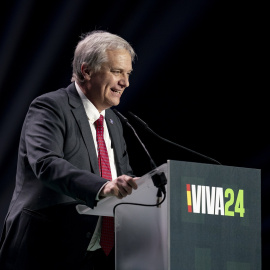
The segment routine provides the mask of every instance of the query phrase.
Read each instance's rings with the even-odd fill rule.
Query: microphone
[[[155,163],[149,153],[145,146],[142,142],[135,130],[129,122],[127,118],[120,113],[120,112],[115,109],[113,109],[113,110],[120,119],[122,123],[126,124],[128,127],[132,129],[135,135],[139,141],[141,145],[142,145],[150,160],[151,168],[151,169],[155,169],[157,167]]]
[[[137,138],[144,149],[150,160],[151,169],[153,169],[157,168],[157,167],[154,161],[150,155],[148,151],[135,130],[129,122],[127,118],[120,113],[120,112],[115,109],[113,109],[113,110],[117,116],[118,116],[122,123],[123,123],[133,130],[133,132]],[[165,194],[165,189],[164,185],[168,184],[167,183],[167,180],[165,174],[163,173],[159,174],[161,175],[156,174],[151,177],[155,186]],[[160,192],[157,193],[160,195]],[[162,196],[157,196],[160,197]]]
[[[162,137],[156,133],[141,119],[137,116],[131,112],[129,111],[128,113],[141,125],[149,132],[153,134],[153,135],[166,142],[183,149],[192,153],[200,156],[220,165],[221,165],[221,163],[214,159],[200,153],[183,146],[168,140]]]

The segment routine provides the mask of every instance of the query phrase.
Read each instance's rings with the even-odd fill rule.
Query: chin
[[[111,107],[114,106],[116,106],[120,104],[120,100],[116,101],[110,102]]]

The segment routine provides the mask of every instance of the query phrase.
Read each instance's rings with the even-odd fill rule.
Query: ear
[[[83,76],[85,80],[90,80],[91,76],[92,73],[90,69],[86,63],[83,63],[81,66],[81,71]]]

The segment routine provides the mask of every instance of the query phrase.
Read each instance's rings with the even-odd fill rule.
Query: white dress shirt
[[[94,142],[97,155],[98,156],[97,142],[96,137],[96,129],[95,124],[94,124],[97,119],[99,119],[101,113],[105,119],[105,110],[104,110],[100,113],[90,100],[87,98],[81,90],[78,84],[75,81],[75,86],[80,97],[83,103],[91,130]],[[106,146],[109,158],[110,165],[112,178],[113,179],[117,178],[117,173],[115,163],[114,155],[114,151],[112,147],[111,146],[111,141],[108,130],[107,125],[105,120],[104,122],[104,139]],[[101,232],[101,218],[99,218],[96,228],[90,243],[87,250],[89,251],[93,251],[101,247],[99,243]],[[98,198],[99,192],[97,195],[97,199],[99,198],[99,196]],[[86,205],[85,208],[89,208]]]

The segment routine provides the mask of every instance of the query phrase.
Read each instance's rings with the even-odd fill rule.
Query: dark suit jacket
[[[106,180],[100,177],[96,152],[88,120],[82,103],[73,82],[68,87],[40,96],[33,101],[26,116],[22,130],[19,148],[16,181],[16,185],[5,222],[0,245],[0,269],[27,270],[50,269],[77,269],[78,263],[84,255],[95,228],[98,217],[78,214],[75,208],[76,203],[85,204],[92,208],[96,205],[96,194]],[[125,174],[132,175],[123,134],[122,126],[119,120],[112,110],[107,109],[105,117],[115,153],[116,166],[118,175]]]

